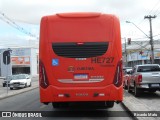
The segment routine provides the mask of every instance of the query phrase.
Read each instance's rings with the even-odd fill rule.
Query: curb
[[[138,119],[137,117],[134,117],[134,115],[132,111],[123,103],[123,102],[122,100],[121,104],[123,108],[127,110],[126,112],[135,120],[139,120]]]
[[[13,93],[7,94],[3,96],[0,96],[0,100],[8,98],[16,95],[30,91],[35,89],[39,87],[38,85],[35,86],[29,89],[27,89],[23,91]]]
[[[151,117],[147,116],[145,117],[141,116],[143,117],[136,116],[134,115],[138,112],[140,112],[140,114],[144,112],[144,113],[147,112],[145,113],[153,111],[145,104],[144,104],[139,100],[135,98],[135,97],[124,91],[124,98],[122,102],[122,106],[130,113],[131,117],[135,118],[137,120],[154,120],[158,119],[155,117]]]

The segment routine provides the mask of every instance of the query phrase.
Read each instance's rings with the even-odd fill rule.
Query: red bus
[[[99,102],[104,103],[104,107],[113,107],[115,102],[121,102],[123,98],[122,79],[122,54],[121,45],[120,26],[119,19],[115,16],[110,14],[92,13],[62,13],[58,14],[49,16],[45,16],[41,19],[40,32],[39,65],[40,101],[45,104],[52,103],[53,107],[56,108],[64,104],[66,105],[72,102]]]

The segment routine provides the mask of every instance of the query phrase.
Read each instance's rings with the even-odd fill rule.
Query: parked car
[[[133,70],[132,69],[132,67],[123,67],[123,86],[126,90],[127,87],[125,86],[127,85],[126,82],[129,76],[129,71]]]
[[[131,67],[123,67],[123,71],[127,70],[131,70],[133,68]]]
[[[124,71],[123,80],[123,85],[124,89],[127,89],[128,85],[128,81],[130,80],[131,76],[132,69],[127,69]]]
[[[136,65],[133,69],[130,80],[129,79],[128,86],[128,92],[131,92],[133,89],[135,97],[136,96],[139,96],[142,91],[155,92],[158,90],[160,90],[160,66],[157,64],[145,64],[143,65]]]
[[[7,82],[8,83],[8,87],[9,87],[11,78],[11,75],[10,75],[6,77],[5,77],[2,83],[2,86],[5,87],[7,86]]]
[[[31,86],[31,80],[28,74],[20,74],[18,75],[12,75],[12,79],[11,77],[12,80],[10,82],[10,89],[12,90],[14,88],[24,88],[29,86],[30,88]]]

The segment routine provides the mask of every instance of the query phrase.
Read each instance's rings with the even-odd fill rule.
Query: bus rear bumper
[[[113,85],[109,85],[105,87],[69,87],[71,88],[65,87],[57,87],[50,85],[50,86],[45,89],[44,89],[40,87],[40,100],[42,103],[57,102],[73,102],[90,101],[122,101],[123,99],[123,88],[121,84],[121,86],[117,88],[117,87]]]

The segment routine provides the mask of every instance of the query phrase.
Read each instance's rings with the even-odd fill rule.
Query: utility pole
[[[152,28],[152,18],[156,18],[155,14],[154,16],[148,15],[149,16],[144,16],[144,19],[149,19],[150,27],[150,37],[151,51],[151,59],[153,65],[154,63],[154,45],[153,41]]]
[[[124,38],[125,40],[125,57],[126,61],[125,59],[126,65],[127,66],[128,66],[127,55],[126,42],[126,38]]]

